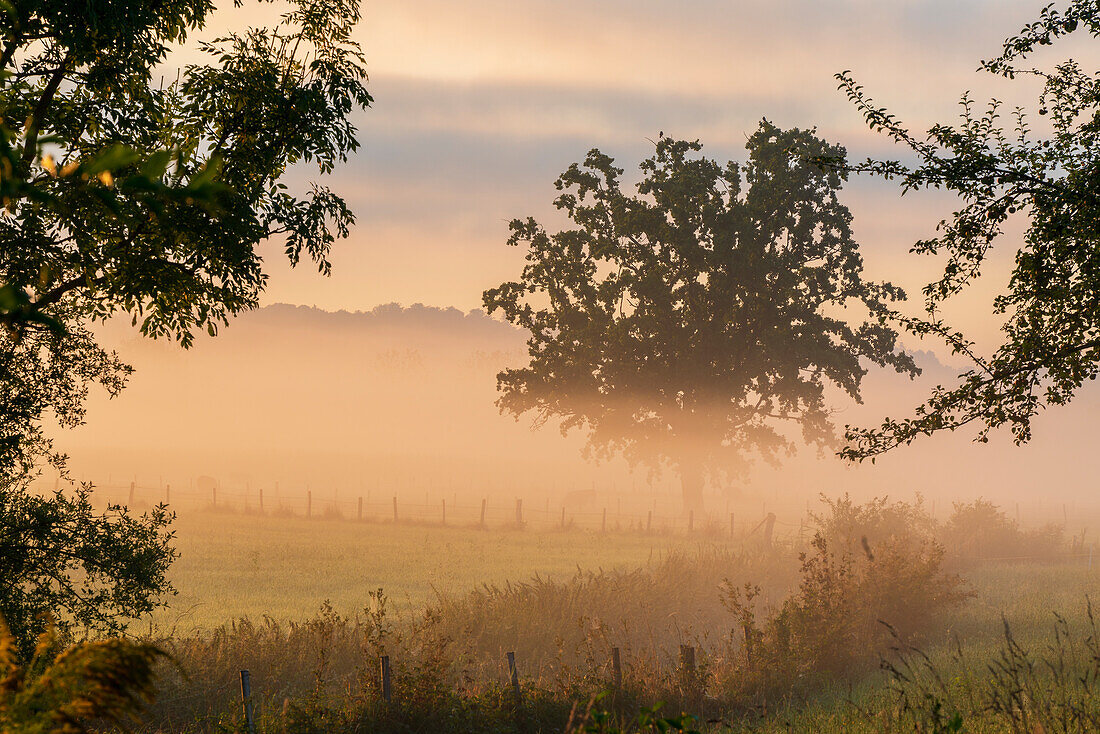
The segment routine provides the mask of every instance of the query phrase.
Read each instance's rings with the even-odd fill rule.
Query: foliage
[[[153,74],[166,63],[168,50],[202,27],[214,6],[207,0],[88,2],[13,0],[0,7],[0,337],[0,559],[0,607],[25,648],[41,623],[36,614],[55,611],[64,632],[80,627],[112,631],[150,610],[169,587],[164,574],[174,555],[168,545],[170,517],[162,507],[138,519],[117,506],[93,513],[86,487],[73,496],[32,497],[27,486],[42,458],[64,467],[41,424],[50,415],[63,427],[81,423],[89,387],[99,382],[112,396],[122,388],[130,369],[94,341],[88,323],[126,313],[147,336],[174,338],[187,347],[198,329],[213,333],[232,315],[255,306],[266,281],[256,246],[266,238],[281,237],[292,264],[307,256],[327,274],[329,249],[354,220],[342,199],[321,185],[301,197],[291,194],[283,180],[291,165],[313,162],[324,175],[358,146],[349,115],[369,104],[362,54],[349,35],[358,16],[357,0],[297,0],[273,28],[231,33],[201,47],[210,63],[187,65],[172,83],[154,83]]]
[[[167,529],[173,517],[162,505],[137,518],[118,506],[109,506],[105,512],[98,512],[91,506],[91,486],[79,487],[71,497],[59,492],[44,498],[16,489],[0,488],[0,614],[11,628],[9,638],[25,658],[33,651],[35,638],[44,633],[48,618],[56,618],[57,632],[65,639],[79,632],[122,633],[128,623],[152,611],[166,594],[174,593],[166,574],[176,555],[169,545],[174,534]]]
[[[120,727],[141,710],[153,698],[156,663],[164,658],[164,653],[152,644],[115,639],[82,643],[59,653],[59,641],[51,629],[44,632],[38,641],[34,656],[24,665],[20,665],[16,640],[0,621],[0,729],[8,734],[80,734],[102,730],[104,724]]]
[[[358,15],[357,0],[293,2],[277,27],[228,34],[201,47],[212,63],[187,65],[172,83],[152,81],[171,49],[203,25],[214,7],[208,0],[172,0],[151,5],[137,0],[109,3],[27,2],[4,3],[0,57],[0,117],[10,126],[24,119],[22,127],[2,130],[0,163],[4,209],[0,214],[0,280],[5,300],[0,352],[2,390],[0,480],[17,480],[38,456],[55,455],[36,426],[43,415],[53,413],[64,426],[80,422],[87,386],[100,382],[113,394],[122,386],[127,370],[116,357],[99,348],[84,327],[87,322],[125,313],[150,337],[171,337],[188,346],[199,329],[212,333],[232,315],[255,306],[266,281],[255,246],[269,237],[281,237],[292,264],[307,256],[327,273],[329,248],[337,237],[346,236],[353,217],[340,197],[316,184],[302,197],[291,194],[282,179],[292,165],[311,161],[325,174],[358,146],[349,114],[369,104],[362,54],[349,35]]]
[[[816,156],[844,157],[844,151],[803,130],[781,130],[765,120],[748,140],[749,162],[721,164],[697,155],[702,146],[661,136],[653,156],[643,161],[637,197],[622,192],[621,169],[597,149],[558,177],[556,205],[576,226],[552,235],[533,219],[512,221],[510,245],[529,249],[521,278],[485,292],[484,305],[529,332],[529,366],[499,373],[500,409],[517,417],[533,411],[537,425],[559,418],[562,431],[587,430],[589,451],[601,456],[621,451],[628,459],[655,467],[670,462],[680,474],[688,504],[699,504],[705,473],[740,473],[753,451],[771,460],[795,446],[781,425],[800,426],[803,440],[822,448],[834,437],[824,391],[830,382],[858,400],[864,360],[912,374],[918,372],[910,356],[895,351],[895,332],[874,319],[853,326],[838,315],[847,307],[862,305],[876,317],[905,294],[893,286],[865,281],[848,209],[836,200],[844,175],[809,162]]]
[[[939,529],[919,496],[914,503],[892,500],[887,497],[877,497],[861,504],[855,503],[848,494],[833,500],[823,494],[819,497],[826,510],[820,512],[810,512],[809,519],[829,547],[848,553],[857,553],[865,552],[864,548],[877,545],[895,538],[904,538],[916,541],[939,538]]]
[[[619,717],[614,712],[598,709],[597,705],[608,693],[604,692],[593,696],[584,710],[578,713],[575,707],[565,730],[566,734],[621,734],[628,732],[680,732],[686,734],[699,734],[696,717],[689,714],[665,717],[660,715],[661,703],[642,710],[635,719],[624,726],[619,725]]]
[[[1004,511],[988,500],[979,499],[969,503],[954,503],[953,512],[939,533],[940,539],[952,555],[961,559],[992,558],[1008,560],[1026,559],[1031,560],[1052,560],[1064,555],[1066,551],[1063,527],[1051,523],[1037,529],[1023,530],[1015,520],[1010,520]]]
[[[917,639],[935,628],[935,620],[970,596],[960,576],[943,571],[944,549],[932,540],[916,533],[893,535],[871,546],[864,535],[862,552],[857,555],[849,550],[834,551],[820,532],[811,543],[811,551],[802,553],[800,589],[760,622],[756,610],[759,588],[750,583],[740,587],[727,581],[724,585],[724,602],[738,624],[737,634],[743,635],[742,662],[721,684],[743,695],[772,703],[799,690],[813,689],[826,681],[849,678],[867,671],[876,652],[885,652],[890,639],[888,631],[905,640]]]
[[[1043,82],[1037,109],[1043,121],[1036,130],[1023,109],[1014,110],[1011,127],[1001,123],[1001,104],[994,99],[983,109],[964,95],[959,125],[934,124],[921,139],[885,109],[877,107],[847,72],[837,75],[842,87],[872,128],[908,148],[918,161],[911,166],[895,161],[869,161],[855,168],[898,181],[904,191],[933,188],[955,192],[963,202],[952,216],[940,222],[937,236],[915,243],[913,253],[945,256],[944,275],[924,288],[926,317],[916,318],[897,313],[896,318],[913,334],[943,338],[954,353],[966,356],[973,364],[953,386],[938,386],[910,419],[888,419],[874,430],[848,427],[843,455],[853,459],[873,457],[919,436],[975,424],[979,441],[986,441],[991,430],[1008,425],[1017,444],[1031,439],[1031,420],[1042,407],[1067,404],[1083,384],[1098,377],[1100,313],[1095,296],[1100,289],[1098,163],[1095,152],[1100,144],[1100,74],[1088,72],[1071,59],[1047,69],[1029,68],[1022,63],[1038,48],[1078,30],[1100,36],[1100,8],[1094,0],[1073,0],[1063,13],[1047,5],[1037,20],[1006,41],[1001,56],[982,62],[982,69],[1008,79],[1035,78]],[[994,299],[994,314],[1002,319],[1002,342],[988,357],[981,354],[974,343],[947,323],[941,313],[945,302],[973,285],[1008,220],[1017,212],[1028,223],[1006,290]]]

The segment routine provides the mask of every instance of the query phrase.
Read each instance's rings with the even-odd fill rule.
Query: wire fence
[[[283,491],[263,488],[227,489],[217,486],[176,488],[171,485],[154,486],[133,483],[93,484],[91,500],[98,505],[117,504],[141,512],[161,503],[180,515],[198,512],[330,522],[417,524],[459,528],[559,530],[693,534],[701,538],[743,541],[753,538],[799,548],[812,538],[816,524],[808,502],[803,513],[797,502],[770,508],[766,502],[753,511],[732,508],[727,500],[724,513],[711,509],[706,513],[681,510],[676,496],[586,491],[553,496],[521,497],[488,494],[476,500],[467,494],[374,490],[352,495],[335,491]],[[1079,533],[1064,538],[1065,544],[1058,552],[1039,555],[992,555],[977,549],[948,548],[949,552],[970,562],[1082,562],[1090,566],[1100,558],[1095,552],[1095,541],[1085,542],[1087,527]],[[1069,515],[1063,504],[1063,517],[1057,523],[1065,534]],[[711,498],[710,508],[722,506],[720,498]],[[65,490],[59,482],[53,488]]]
[[[382,522],[480,528],[552,530],[575,529],[615,532],[697,533],[709,537],[746,537],[758,534],[777,539],[801,537],[809,531],[810,519],[791,510],[775,512],[764,503],[754,512],[732,510],[727,499],[724,512],[712,508],[706,513],[680,509],[680,500],[674,496],[582,491],[553,496],[519,497],[496,494],[471,499],[470,494],[368,491],[351,495],[337,492],[287,491],[266,488],[226,489],[219,486],[177,488],[171,485],[154,486],[133,483],[92,483],[91,501],[98,506],[121,505],[138,512],[163,504],[176,513],[210,512],[279,518],[372,523]],[[71,485],[54,483],[54,489],[64,490]],[[722,507],[723,501],[714,498],[711,507]],[[47,486],[38,486],[40,493],[49,490]]]

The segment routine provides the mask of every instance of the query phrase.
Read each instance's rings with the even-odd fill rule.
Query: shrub
[[[1049,524],[1037,529],[1025,531],[989,500],[979,499],[970,503],[954,503],[953,513],[943,527],[940,534],[942,541],[952,554],[964,563],[981,559],[1016,560],[1053,560],[1065,554],[1065,545],[1062,528],[1055,524]]]
[[[727,583],[724,588],[724,602],[739,626],[743,642],[739,664],[730,667],[721,684],[737,698],[745,697],[753,701],[767,701],[869,671],[879,651],[885,651],[892,634],[907,640],[919,640],[945,612],[969,596],[960,577],[942,570],[944,549],[930,538],[893,534],[873,545],[864,536],[860,555],[847,550],[834,551],[825,536],[818,532],[811,544],[812,551],[801,555],[801,581],[798,591],[760,622],[755,612],[758,588],[750,584],[741,587]]]
[[[866,544],[875,545],[898,538],[917,539],[930,539],[936,537],[936,524],[930,514],[925,511],[922,498],[918,496],[915,502],[893,501],[886,497],[875,498],[863,504],[854,503],[849,494],[834,500],[821,494],[821,501],[828,511],[821,513],[809,513],[810,520],[830,548],[851,553],[859,553]]]
[[[34,655],[25,665],[20,665],[17,640],[0,620],[0,731],[11,734],[81,734],[97,730],[103,724],[121,727],[152,698],[155,663],[165,655],[157,646],[119,639],[85,642],[62,651],[58,636],[51,625],[40,637]]]

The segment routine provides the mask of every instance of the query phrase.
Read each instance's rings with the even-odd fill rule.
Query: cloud
[[[272,274],[269,298],[332,308],[366,308],[389,300],[475,307],[483,289],[518,273],[522,255],[504,246],[510,218],[533,215],[555,227],[553,180],[594,146],[614,156],[629,173],[651,150],[657,132],[703,141],[706,155],[743,161],[745,139],[764,115],[781,126],[817,127],[825,138],[845,144],[852,158],[904,155],[886,137],[869,132],[856,110],[835,87],[834,72],[850,68],[871,96],[917,129],[956,117],[958,95],[970,88],[978,99],[994,94],[1010,104],[1034,98],[1034,86],[974,73],[979,59],[998,53],[1002,40],[1036,15],[1043,2],[1004,3],[999,0],[831,0],[693,0],[686,2],[627,0],[536,2],[529,0],[478,0],[470,2],[371,0],[357,33],[368,59],[375,105],[356,118],[363,147],[328,183],[347,198],[360,217],[350,241],[337,244],[334,277],[325,280],[306,269],[293,272],[283,264],[277,242],[265,248]],[[936,274],[936,261],[907,255],[911,242],[928,235],[954,202],[942,193],[900,198],[893,183],[857,178],[845,193],[873,275],[897,281],[913,293]],[[240,11],[220,11],[206,34],[269,22],[279,10],[267,4],[246,4]],[[1085,60],[1098,58],[1087,38],[1058,47]],[[316,173],[303,168],[292,175],[300,185]]]

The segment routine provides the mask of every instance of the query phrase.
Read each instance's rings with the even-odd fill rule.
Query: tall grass
[[[796,547],[780,546],[737,553],[723,547],[673,554],[642,569],[578,572],[560,582],[537,576],[526,582],[489,584],[462,594],[443,594],[419,613],[395,614],[381,589],[371,593],[369,606],[356,615],[342,616],[327,605],[315,618],[299,624],[242,620],[207,634],[195,634],[166,641],[176,666],[166,670],[160,698],[145,718],[146,730],[211,731],[238,724],[237,674],[239,668],[250,668],[263,731],[562,731],[571,719],[578,731],[669,725],[694,726],[694,720],[672,715],[682,711],[737,727],[766,726],[771,716],[843,684],[858,685],[892,644],[917,645],[939,629],[945,614],[968,596],[959,575],[945,568],[947,554],[937,535],[942,530],[917,506],[881,501],[861,506],[845,499],[825,505],[813,543],[795,561]],[[586,705],[597,692],[612,689],[611,648],[621,650],[623,683],[597,707]],[[394,701],[382,702],[376,663],[383,653],[392,660]],[[519,702],[507,683],[504,652],[515,651],[523,683]],[[688,671],[677,664],[683,644],[695,649],[696,668]],[[663,701],[669,716],[636,713]],[[878,621],[891,621],[896,639]]]

